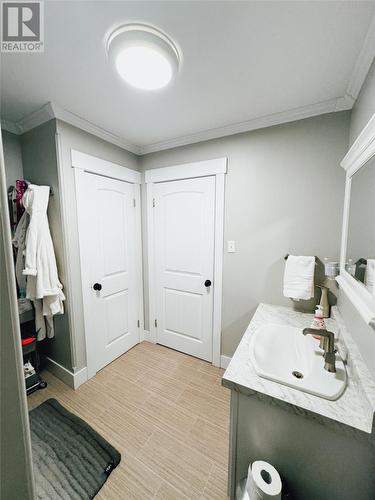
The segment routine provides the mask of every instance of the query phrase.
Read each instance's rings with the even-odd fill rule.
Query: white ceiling
[[[349,1],[280,1],[174,2],[80,1],[45,1],[45,54],[1,54],[1,117],[11,122],[18,122],[50,101],[122,139],[136,152],[145,152],[262,126],[270,114],[274,122],[283,121],[283,116],[305,116],[338,109],[350,108],[362,82],[374,54],[375,45],[366,38],[375,9],[375,2]],[[105,34],[118,25],[129,22],[150,23],[167,32],[179,45],[183,54],[182,68],[173,85],[161,91],[143,93],[125,85],[108,64],[104,48]]]

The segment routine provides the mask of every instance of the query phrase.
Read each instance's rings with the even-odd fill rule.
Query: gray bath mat
[[[121,459],[120,453],[95,431],[83,420],[69,412],[56,399],[49,399],[30,412],[30,419],[34,472],[36,485],[37,500],[86,500],[94,498],[105,482],[111,472],[119,463]]]

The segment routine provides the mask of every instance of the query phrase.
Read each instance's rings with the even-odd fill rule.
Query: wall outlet
[[[227,249],[228,253],[234,253],[236,252],[235,245],[235,241],[233,240],[228,240],[227,245]]]

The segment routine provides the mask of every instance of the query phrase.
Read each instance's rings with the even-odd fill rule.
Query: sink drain
[[[303,378],[303,374],[301,372],[297,371],[293,371],[292,374],[292,375],[298,379],[302,379]]]

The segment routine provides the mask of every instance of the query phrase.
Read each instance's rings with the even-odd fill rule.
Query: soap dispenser
[[[314,318],[310,327],[318,330],[322,330],[326,328],[326,327],[323,315],[323,308],[321,305],[317,305],[316,308]],[[316,335],[318,336],[313,336],[316,338],[320,339],[320,336]]]

